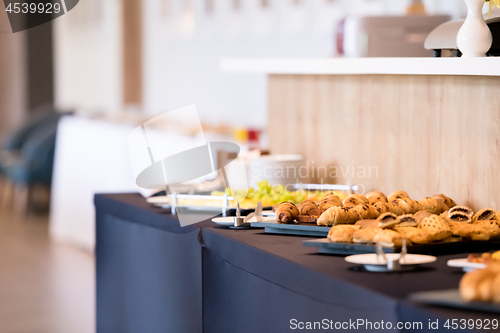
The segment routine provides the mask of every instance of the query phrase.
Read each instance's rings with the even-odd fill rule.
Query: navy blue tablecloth
[[[150,205],[139,194],[96,194],[97,332],[238,332],[294,332],[293,323],[322,322],[328,320],[341,323],[363,320],[373,323],[390,323],[419,321],[424,323],[422,329],[400,330],[407,332],[437,332],[427,327],[427,322],[438,320],[441,326],[448,319],[491,319],[499,317],[492,314],[420,305],[407,301],[411,292],[457,288],[463,272],[446,266],[446,260],[464,255],[439,256],[438,261],[412,273],[370,273],[359,267],[344,261],[344,257],[317,254],[315,249],[302,246],[303,237],[264,234],[263,229],[235,230],[223,228],[207,221],[181,229],[176,218],[164,210]]]

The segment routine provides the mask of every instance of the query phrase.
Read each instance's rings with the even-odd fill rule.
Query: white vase
[[[490,30],[484,20],[482,10],[486,0],[464,0],[468,8],[468,12],[467,17],[457,36],[457,44],[459,49],[462,53],[462,57],[486,57],[486,52],[491,48],[492,42],[492,35]]]

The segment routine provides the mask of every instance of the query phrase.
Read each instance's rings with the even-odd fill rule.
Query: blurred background
[[[237,74],[221,72],[221,60],[228,58],[319,58],[373,56],[433,56],[421,46],[426,35],[439,23],[466,16],[466,7],[463,1],[451,0],[105,0],[82,0],[73,10],[54,21],[13,35],[5,12],[0,13],[0,136],[3,148],[0,157],[1,188],[0,193],[0,300],[0,332],[94,332],[94,222],[93,195],[97,192],[136,191],[127,150],[127,138],[132,129],[156,115],[191,104],[196,104],[206,137],[239,142],[243,147],[267,149],[267,86],[265,74]],[[387,32],[404,29],[409,21],[416,32],[409,35],[420,49],[404,53],[401,47],[384,47],[377,52],[363,48],[360,42],[369,33],[359,28],[367,17],[386,28],[371,31],[370,39],[383,41],[392,38]]]

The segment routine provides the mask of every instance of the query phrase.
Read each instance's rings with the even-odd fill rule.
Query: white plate
[[[345,258],[346,261],[351,263],[364,265],[367,270],[372,271],[387,271],[387,263],[379,258],[376,254],[362,254],[358,255],[352,255]],[[419,265],[435,262],[437,258],[433,256],[413,254],[407,254],[401,264],[405,269],[413,268]],[[385,256],[390,260],[400,259],[400,253],[386,253]]]
[[[482,263],[476,263],[468,262],[466,258],[462,259],[456,259],[448,260],[447,265],[450,267],[456,267],[461,268],[465,271],[471,271],[473,270],[486,268],[486,264]]]
[[[212,221],[213,222],[220,225],[225,226],[233,226],[234,224],[234,216],[232,217],[223,217],[213,218]],[[273,217],[262,217],[261,221],[264,222],[275,221],[277,220]],[[254,217],[249,220],[248,223],[255,222],[257,222],[257,219]]]

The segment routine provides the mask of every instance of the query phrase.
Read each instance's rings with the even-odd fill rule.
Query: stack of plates
[[[300,183],[307,183],[310,177],[308,169],[302,155],[266,155],[250,160],[247,166],[247,173],[249,180],[249,186],[256,187],[258,181],[267,180],[272,185],[284,185]]]

